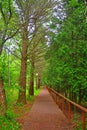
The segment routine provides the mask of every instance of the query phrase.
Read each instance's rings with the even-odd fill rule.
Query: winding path
[[[35,101],[34,105],[33,105],[31,110],[27,116],[27,117],[24,124],[23,129],[24,130],[74,130],[71,127],[71,125],[66,118],[62,112],[58,107],[55,102],[54,102],[47,89],[45,88],[43,88],[38,96]]]

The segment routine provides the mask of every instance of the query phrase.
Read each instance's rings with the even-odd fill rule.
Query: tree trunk
[[[6,112],[7,109],[6,96],[4,87],[3,80],[1,77],[1,74],[0,76],[0,116],[4,116]],[[3,48],[3,44],[4,46],[3,42],[1,46],[0,44],[0,56],[1,56]]]
[[[6,112],[7,108],[6,97],[4,88],[3,81],[4,80],[0,79],[0,116],[4,116]]]
[[[38,89],[38,74],[36,77],[36,89]]]
[[[32,62],[31,67],[30,77],[29,90],[29,95],[34,96],[34,62]]]
[[[20,73],[19,84],[20,87],[18,99],[17,103],[21,103],[25,104],[26,102],[26,75],[27,61],[27,50],[28,46],[27,48],[28,40],[28,35],[27,26],[25,26],[23,32],[22,41],[23,39],[22,44],[22,52],[21,65]]]
[[[0,47],[0,56],[2,54],[3,46],[4,45],[0,43],[1,44]]]
[[[41,81],[39,76],[37,77],[36,78],[36,89],[39,89],[40,87]]]
[[[78,104],[81,104],[83,94],[82,96],[82,90],[80,88],[78,98]]]

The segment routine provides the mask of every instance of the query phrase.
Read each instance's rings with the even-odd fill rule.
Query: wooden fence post
[[[82,126],[83,130],[86,130],[86,112],[82,111]]]
[[[68,118],[70,122],[71,116],[71,105],[68,101]]]

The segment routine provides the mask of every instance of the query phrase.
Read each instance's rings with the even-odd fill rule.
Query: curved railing
[[[72,114],[72,109],[71,111],[72,107],[74,107],[82,112],[81,116],[82,118],[81,117],[82,123],[82,130],[86,130],[87,121],[86,123],[86,121],[87,117],[86,119],[87,109],[72,101],[62,95],[51,88],[49,87],[47,87],[49,91],[53,97],[55,101],[62,110],[65,115],[65,109],[69,110],[67,112],[67,116],[70,122]]]

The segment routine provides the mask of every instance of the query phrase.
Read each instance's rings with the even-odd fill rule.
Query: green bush
[[[16,117],[13,111],[9,109],[8,111],[7,109],[6,115],[1,117],[0,118],[0,130],[19,130],[19,125],[16,120]]]

